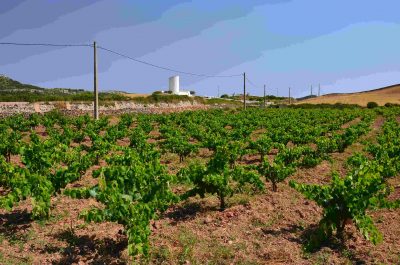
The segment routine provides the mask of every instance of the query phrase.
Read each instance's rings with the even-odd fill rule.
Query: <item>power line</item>
[[[249,79],[246,77],[246,80],[253,86],[257,88],[262,86],[259,86],[255,84],[253,83],[255,82],[253,82]]]
[[[4,45],[23,46],[38,46],[57,47],[93,47],[93,45],[89,44],[61,44],[43,43],[25,43],[7,42],[1,42],[0,45]]]
[[[242,76],[242,74],[228,75],[214,75],[200,74],[178,70],[153,64],[148,62],[136,59],[129,56],[112,50],[99,46],[97,48],[114,54],[131,60],[140,63],[157,68],[177,73],[195,76],[201,77],[212,78],[225,78]]]
[[[189,72],[178,70],[172,68],[160,66],[155,64],[140,60],[136,59],[124,54],[105,48],[106,47],[97,46],[97,48],[114,54],[131,60],[140,63],[157,68],[177,73],[195,76],[209,78],[226,78],[242,76],[242,74],[226,75],[214,75],[200,74]],[[35,46],[58,47],[93,47],[93,45],[91,44],[65,44],[43,43],[29,43],[7,42],[0,42],[0,45],[26,46]]]

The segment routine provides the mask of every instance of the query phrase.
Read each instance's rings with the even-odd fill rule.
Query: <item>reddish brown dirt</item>
[[[266,132],[266,129],[260,129],[253,131],[251,134],[251,140],[255,141],[256,140],[263,134]]]
[[[198,199],[192,199],[184,204],[173,207],[154,225],[152,237],[153,247],[152,264],[175,264],[180,261],[187,264],[262,264],[319,264],[323,262],[329,264],[376,264],[381,262],[385,264],[397,264],[399,260],[400,248],[397,240],[400,228],[397,224],[400,217],[400,210],[382,210],[371,214],[386,240],[377,246],[373,246],[370,242],[363,239],[353,226],[349,226],[347,230],[348,240],[345,245],[335,244],[324,245],[316,253],[304,253],[301,248],[306,234],[313,230],[321,216],[321,209],[312,202],[308,201],[288,187],[287,182],[279,185],[277,193],[270,192],[268,187],[267,193],[258,195],[245,199],[231,198],[230,202],[232,206],[223,212],[217,211],[218,202],[216,198]],[[395,182],[400,183],[398,177]]]
[[[3,254],[1,264],[87,264],[91,263],[104,264],[119,264],[124,263],[124,249],[126,246],[126,238],[118,234],[118,231],[123,228],[113,223],[87,224],[78,218],[79,212],[92,206],[99,205],[93,200],[78,200],[63,196],[58,196],[52,199],[52,204],[53,208],[51,217],[48,221],[38,222],[30,220],[29,213],[31,209],[29,202],[24,202],[12,212],[0,211],[0,229],[1,239],[0,252]]]
[[[354,125],[360,122],[361,120],[361,118],[359,117],[355,119],[342,125],[341,126],[342,129],[346,129],[353,125]]]
[[[48,134],[46,130],[46,127],[42,125],[38,125],[40,126],[36,126],[34,129],[35,131],[39,136],[46,137]]]
[[[128,137],[124,137],[126,138],[118,139],[117,140],[117,145],[122,146],[124,146],[125,147],[130,145],[130,141]]]

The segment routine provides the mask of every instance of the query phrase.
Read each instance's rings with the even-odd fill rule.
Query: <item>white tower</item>
[[[179,83],[179,76],[173,76],[169,78],[169,91],[171,91],[173,95],[174,94],[178,95],[180,90]]]

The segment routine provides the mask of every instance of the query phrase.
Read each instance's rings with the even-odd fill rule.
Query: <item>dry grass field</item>
[[[368,102],[372,101],[377,102],[380,106],[389,103],[393,103],[400,104],[400,85],[391,86],[379,89],[368,91],[355,93],[341,94],[330,94],[314,98],[303,100],[296,103],[299,104],[307,103],[312,104],[333,104],[337,103],[350,104],[357,104],[361,106],[366,106]]]

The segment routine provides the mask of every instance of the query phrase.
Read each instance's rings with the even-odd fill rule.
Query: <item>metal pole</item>
[[[244,90],[243,97],[243,106],[245,111],[246,109],[246,74],[244,71],[243,75],[244,87],[243,85]]]
[[[264,108],[266,108],[266,86],[264,83],[264,96],[263,100],[264,104]]]
[[[94,50],[94,119],[97,120],[98,120],[99,116],[98,107],[98,95],[97,78],[97,60],[96,47],[96,43],[95,40],[93,44]]]

